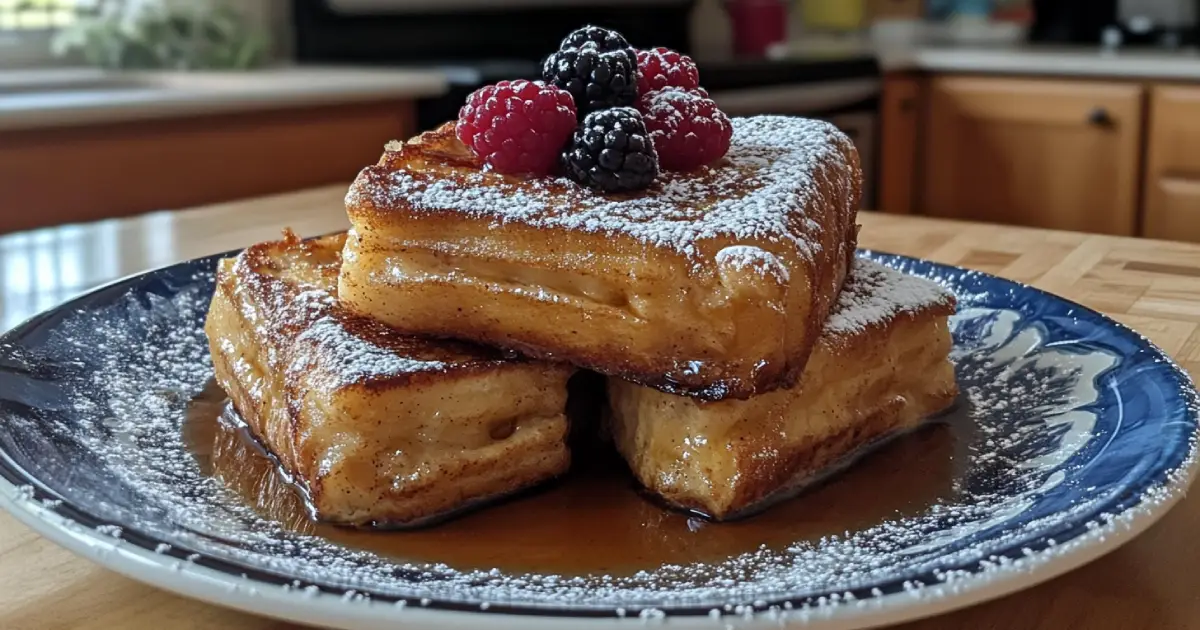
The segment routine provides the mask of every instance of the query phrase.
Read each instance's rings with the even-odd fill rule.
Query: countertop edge
[[[228,83],[212,82],[212,76],[175,73],[169,81],[149,89],[81,91],[66,93],[59,91],[17,93],[15,98],[0,98],[0,132],[73,127],[144,120],[176,118],[424,98],[446,94],[450,81],[442,71],[413,69],[321,68],[294,67],[265,70],[258,74],[232,73],[224,76]],[[898,44],[869,46],[865,41],[856,54],[875,56],[883,73],[921,72],[1122,79],[1127,80],[1200,81],[1200,54],[1141,51],[1107,53],[1095,48],[1045,48],[1034,46],[987,48],[949,47]],[[777,58],[798,59],[820,54],[820,47],[782,51]],[[96,72],[76,68],[76,72]]]
[[[932,72],[958,72],[1003,73],[1022,75],[1096,77],[1154,80],[1200,80],[1200,56],[1173,57],[1165,53],[1157,56],[1147,55],[1134,56],[1097,52],[1087,55],[1076,53],[1062,53],[1022,50],[952,50],[931,48],[918,50],[889,62],[881,55],[881,65],[886,68],[891,64],[901,67],[906,64],[913,70]]]
[[[831,50],[847,55],[874,55],[883,73],[922,72],[1001,74],[1037,76],[1094,77],[1139,80],[1173,80],[1200,81],[1200,51],[1121,50],[1106,51],[1097,47],[1062,47],[1031,45],[1016,45],[984,47],[891,43],[873,44],[867,40],[853,44],[829,44]],[[813,44],[791,44],[773,51],[772,58],[782,60],[818,59],[830,53],[820,41]]]
[[[172,85],[143,90],[114,90],[101,93],[82,91],[74,99],[54,91],[38,94],[23,95],[0,102],[0,132],[55,128],[66,128],[99,124],[305,108],[421,98],[442,95],[448,90],[448,80],[442,73],[426,71],[394,71],[354,77],[334,85],[298,80],[297,76],[270,75],[263,77],[263,84],[248,88],[226,87],[215,89],[203,86]],[[278,89],[271,89],[272,81],[282,84]]]

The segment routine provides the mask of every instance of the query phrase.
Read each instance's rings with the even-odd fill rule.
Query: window
[[[82,12],[95,10],[105,0],[0,0],[0,67],[24,67],[64,64],[63,59],[57,59],[52,55],[51,42],[55,30],[72,24]]]
[[[74,21],[81,3],[77,0],[0,0],[0,31],[44,31],[69,25]]]

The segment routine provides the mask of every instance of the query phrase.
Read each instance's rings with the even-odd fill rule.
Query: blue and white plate
[[[202,324],[213,288],[214,256],[115,283],[36,318],[0,338],[0,505],[44,536],[109,568],[159,587],[227,606],[291,620],[347,628],[578,628],[649,621],[687,628],[776,626],[784,618],[823,628],[856,628],[936,614],[1028,587],[1094,559],[1146,529],[1183,495],[1196,467],[1197,394],[1188,376],[1143,337],[1096,312],[1037,290],[983,274],[893,255],[864,253],[884,263],[940,282],[957,293],[962,304],[953,322],[955,362],[963,396],[953,422],[957,424],[951,490],[915,510],[886,512],[841,534],[768,547],[713,562],[656,566],[628,575],[545,575],[463,570],[437,563],[403,563],[291,529],[256,514],[225,486],[203,474],[180,434],[184,411],[212,376]]]

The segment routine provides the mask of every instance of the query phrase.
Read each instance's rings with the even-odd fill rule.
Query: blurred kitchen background
[[[731,115],[777,114],[819,117],[835,122],[858,143],[867,173],[866,209],[1095,232],[1200,241],[1200,0],[0,0],[0,234],[199,205],[347,181],[378,157],[384,144],[452,118],[470,91],[502,79],[538,77],[541,60],[570,29],[589,22],[617,28],[639,47],[666,46],[693,55],[700,64],[702,83]],[[46,252],[45,238],[62,239],[61,252],[73,251],[70,230],[14,234],[0,240],[0,301],[41,300],[22,310],[37,310],[101,278],[112,252],[82,251],[36,260],[31,252]],[[122,242],[115,229],[109,249],[143,248],[148,264],[174,250],[168,242]]]

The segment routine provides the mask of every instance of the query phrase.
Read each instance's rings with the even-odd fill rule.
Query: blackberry
[[[580,184],[605,192],[632,191],[648,187],[658,175],[659,169],[658,157],[642,116],[637,110],[629,107],[617,107],[589,113],[575,132],[571,143],[562,155],[562,167],[567,176]]]
[[[636,52],[619,33],[594,26],[587,26],[572,32],[563,40],[559,50],[548,57],[544,62],[542,75],[545,81],[571,93],[574,98],[580,116],[604,108],[633,105],[637,101],[638,65]]]

